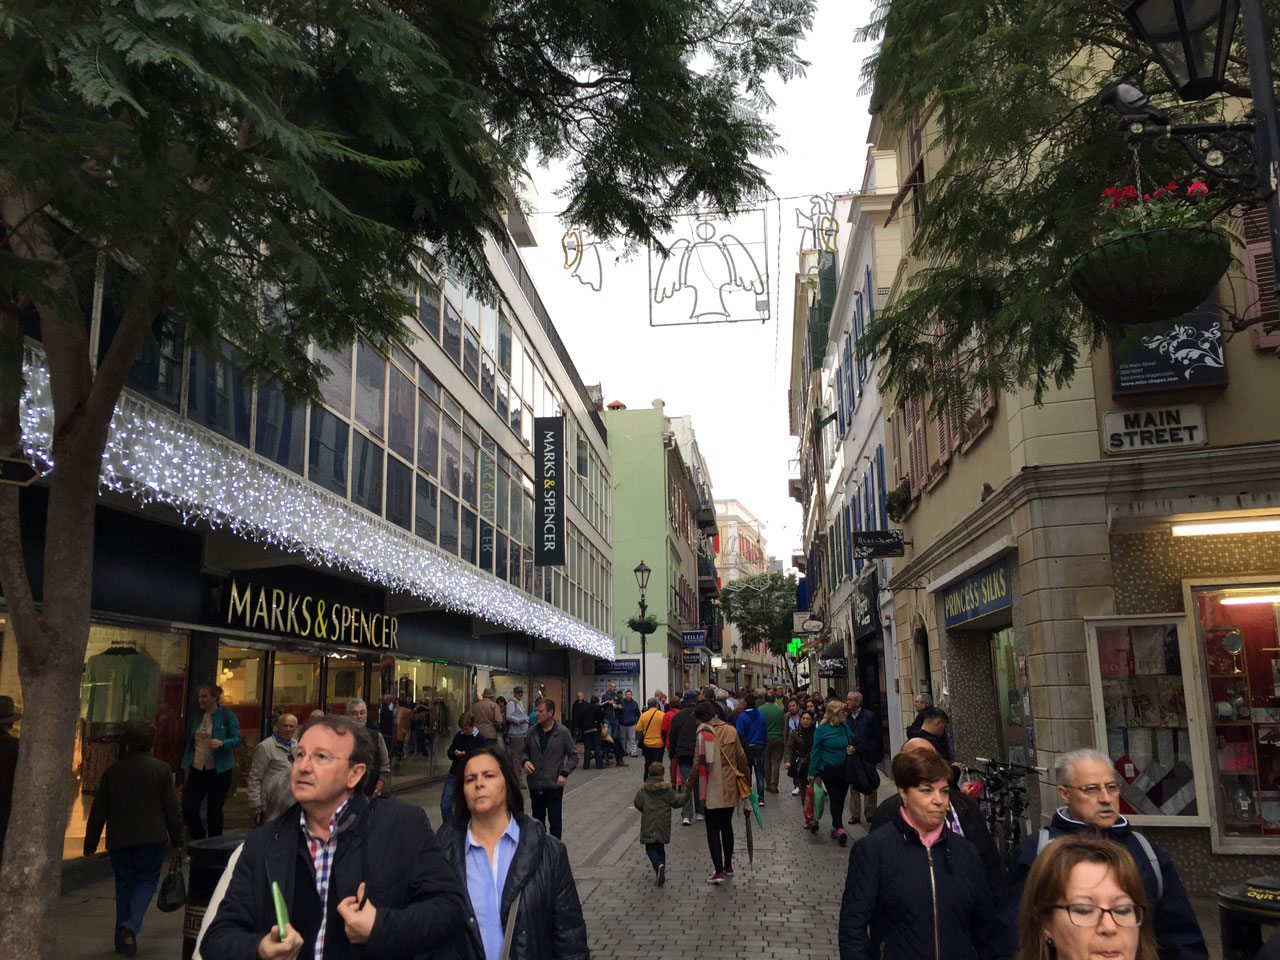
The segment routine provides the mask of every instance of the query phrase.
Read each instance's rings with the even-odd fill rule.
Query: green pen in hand
[[[277,923],[278,935],[281,942],[285,941],[287,937],[286,929],[289,922],[289,915],[283,894],[278,881],[272,881],[271,888]]]

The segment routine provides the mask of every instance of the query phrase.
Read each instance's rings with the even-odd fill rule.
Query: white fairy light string
[[[377,517],[365,514],[344,500],[232,442],[127,392],[117,404],[103,460],[100,487],[129,495],[142,503],[163,503],[177,510],[184,523],[201,520],[247,538],[300,554],[309,562],[346,570],[368,580],[443,607],[533,635],[601,659],[615,659],[614,640],[545,603]],[[46,472],[52,469],[52,410],[48,374],[41,352],[28,348],[24,364],[26,388],[22,401],[23,442],[26,455]]]

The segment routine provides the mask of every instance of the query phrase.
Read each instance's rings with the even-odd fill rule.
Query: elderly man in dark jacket
[[[1118,810],[1121,785],[1108,757],[1093,749],[1081,749],[1059,755],[1055,764],[1057,791],[1065,806],[1058,809],[1049,826],[1024,838],[1011,863],[1007,893],[998,911],[995,958],[1013,957],[1018,951],[1018,913],[1029,869],[1041,850],[1059,836],[1089,832],[1124,846],[1136,864],[1152,908],[1151,921],[1156,938],[1160,960],[1208,960],[1207,946],[1177,871],[1167,854],[1133,829]]]
[[[462,931],[458,922],[466,903],[461,881],[445,859],[421,808],[390,799],[371,800],[357,789],[375,755],[369,731],[344,716],[325,715],[302,727],[290,784],[297,803],[279,817],[256,828],[246,840],[217,915],[207,929],[200,949],[205,960],[280,959],[315,956],[318,939],[326,958],[398,960],[428,956]],[[279,882],[290,917],[283,942],[277,931],[271,884]]]

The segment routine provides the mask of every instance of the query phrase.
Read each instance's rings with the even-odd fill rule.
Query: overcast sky
[[[560,239],[565,228],[554,214],[563,170],[533,170],[538,195],[537,247],[523,250],[522,256],[585,383],[602,383],[605,403],[619,400],[635,409],[662,397],[668,416],[691,415],[700,448],[710,470],[716,499],[738,499],[764,522],[769,551],[789,566],[791,554],[801,546],[801,509],[787,494],[787,477],[796,474],[797,440],[789,435],[786,402],[790,367],[791,299],[801,238],[794,210],[808,208],[807,199],[781,201],[781,232],[774,203],[767,209],[768,246],[759,266],[768,265],[773,316],[768,321],[672,327],[650,327],[648,258],[615,263],[606,249],[599,294],[566,272]],[[854,43],[854,32],[870,18],[870,0],[819,0],[815,25],[800,52],[812,64],[804,78],[770,87],[777,105],[770,117],[785,153],[763,161],[773,190],[779,197],[844,192],[861,186],[868,128],[867,98],[858,96],[859,70],[870,45]],[[759,214],[739,231],[756,257],[763,247],[752,242],[761,227]],[[628,569],[636,558],[614,557],[614,563]],[[780,294],[784,315],[777,315]]]

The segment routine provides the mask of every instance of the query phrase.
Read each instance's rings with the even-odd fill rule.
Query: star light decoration
[[[301,554],[308,562],[346,570],[368,580],[446,608],[518,630],[601,659],[615,660],[615,641],[566,614],[388,522],[359,510],[348,502],[232,442],[126,392],[116,406],[102,465],[100,487],[131,496],[142,504],[163,503],[177,510],[185,524],[201,520],[247,538]],[[45,474],[52,470],[53,413],[47,370],[40,352],[29,348],[24,361],[26,387],[22,402],[24,452]]]

